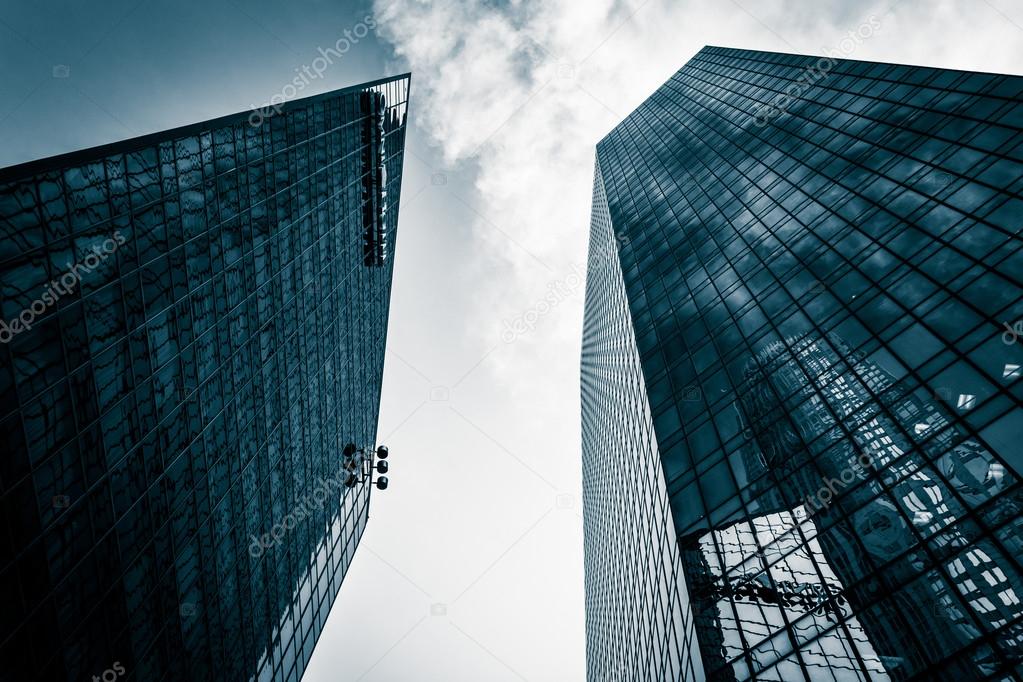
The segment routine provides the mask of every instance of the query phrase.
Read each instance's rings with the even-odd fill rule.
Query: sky
[[[260,106],[348,31],[366,35],[299,94],[306,96],[409,70],[413,75],[379,434],[391,450],[390,489],[374,493],[369,525],[304,678],[309,682],[345,681],[582,680],[585,676],[585,647],[579,403],[579,380],[584,264],[591,198],[594,144],[706,44],[978,70],[1019,74],[1023,60],[1023,5],[1009,0],[592,0],[332,1],[134,0],[97,3],[1,1],[0,13],[0,166],[139,135]],[[867,39],[847,39],[863,25],[876,26]]]

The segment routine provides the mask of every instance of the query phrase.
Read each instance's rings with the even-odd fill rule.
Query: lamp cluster
[[[388,488],[388,478],[382,474],[388,473],[389,465],[386,460],[389,455],[388,446],[382,445],[375,447],[359,447],[352,443],[348,443],[342,451],[342,466],[347,475],[345,481],[346,487],[353,487],[357,484],[372,481],[374,471],[380,474],[374,484],[380,491]]]

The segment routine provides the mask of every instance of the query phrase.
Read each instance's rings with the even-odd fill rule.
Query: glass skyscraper
[[[303,99],[251,116],[249,112],[0,170],[0,305],[0,494],[4,518],[0,531],[0,678],[26,680],[299,680],[365,527],[372,485],[349,475],[343,454],[347,444],[372,445],[376,436],[404,143],[409,77],[405,75]]]
[[[1023,248],[1023,81],[1021,77],[706,47],[597,145],[582,360],[583,451],[588,667],[590,680],[677,679],[746,680],[1011,680],[1023,678]]]

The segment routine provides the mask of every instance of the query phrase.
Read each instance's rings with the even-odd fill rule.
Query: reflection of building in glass
[[[608,619],[643,608],[629,595],[644,588],[634,565],[625,584],[591,580],[591,564],[610,576],[634,556],[637,537],[608,535],[628,508],[609,502],[629,494],[611,484],[625,435],[649,419],[660,468],[651,483],[666,490],[680,557],[648,568],[650,577],[676,576],[686,628],[678,661],[693,665],[693,678],[743,680],[1008,679],[1023,661],[1023,393],[1023,346],[1005,332],[1023,318],[1023,98],[1023,78],[841,60],[768,122],[756,115],[785,91],[816,58],[707,47],[598,144],[590,252],[617,234],[616,255],[588,275],[583,361],[583,413],[588,615]],[[627,658],[605,653],[661,618],[627,617],[612,634],[587,622],[591,679],[650,679]],[[617,477],[620,488],[637,485],[632,474]],[[638,371],[613,371],[637,358]]]
[[[0,331],[0,484],[5,523],[0,528],[0,656],[5,680],[87,680],[111,670],[133,680],[296,680],[302,676],[369,516],[370,484],[346,487],[341,453],[346,443],[372,444],[376,431],[403,153],[408,77],[404,76],[295,101],[253,125],[245,113],[0,170],[0,303],[5,333]]]
[[[877,566],[879,579],[891,592],[871,598],[854,589],[846,590],[856,612],[883,611],[887,618],[864,620],[889,668],[899,669],[904,652],[913,645],[887,624],[898,617],[911,624],[919,642],[938,653],[949,648],[959,649],[990,631],[1009,650],[1020,650],[1021,580],[1018,565],[1004,558],[1006,552],[1017,552],[1021,542],[1012,528],[998,530],[999,522],[1016,517],[1021,509],[1016,495],[998,495],[1016,484],[1015,477],[985,449],[958,431],[931,399],[922,399],[833,335],[825,339],[809,336],[771,345],[746,366],[747,391],[740,397],[756,442],[788,507],[802,503],[819,529],[818,540],[844,586],[852,587]],[[962,525],[968,509],[988,509],[984,519],[993,537],[982,537],[969,525]],[[925,564],[934,568],[927,579],[901,590],[900,576],[911,576]],[[982,653],[959,670],[963,676],[975,671],[995,672]]]
[[[757,663],[781,659],[788,642],[771,635],[788,626],[806,643],[798,655],[775,666],[780,679],[800,679],[800,666],[814,675],[834,670],[865,671],[875,679],[887,679],[882,662],[855,614],[851,611],[839,579],[827,564],[814,528],[801,508],[791,512],[771,513],[709,533],[681,540],[683,563],[703,657],[711,669],[721,666],[714,679],[743,679],[747,656]]]

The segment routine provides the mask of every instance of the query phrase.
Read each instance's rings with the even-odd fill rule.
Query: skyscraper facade
[[[400,188],[409,76],[403,75],[284,104],[254,116],[248,112],[0,170],[0,439],[0,495],[4,519],[0,534],[0,655],[3,679],[74,680],[298,680],[305,668],[367,521],[371,484],[345,468],[345,445],[375,443]]]
[[[591,679],[662,679],[628,663],[598,624],[618,618],[617,638],[644,637],[648,625],[673,629],[679,649],[680,679],[759,680],[1015,679],[1023,660],[1023,449],[1023,77],[706,47],[598,144],[591,249],[615,233],[614,256],[589,267],[582,370],[588,645]],[[611,501],[647,485],[645,471],[624,454],[617,433],[651,423],[650,451],[659,464],[652,489],[666,491],[669,514],[652,494],[615,507]],[[676,560],[638,565],[632,522],[668,515],[674,528]],[[680,616],[632,598],[652,575],[683,597]],[[599,427],[589,416],[603,409],[602,395],[629,390],[637,401],[618,401]],[[617,317],[607,315],[607,300],[620,301]],[[609,369],[639,361],[630,375]]]
[[[590,680],[647,679],[694,679],[702,670],[700,657],[690,655],[695,648],[692,616],[686,617],[686,585],[678,580],[681,559],[674,533],[646,395],[616,249],[622,237],[612,232],[599,164],[595,170],[591,238],[587,269],[586,310],[582,358],[584,505],[586,595],[587,669]]]

